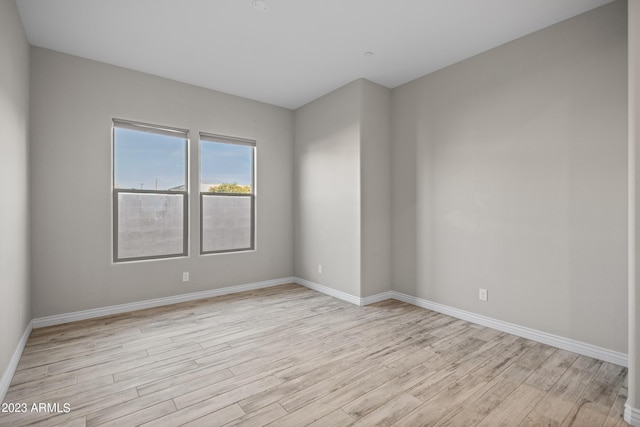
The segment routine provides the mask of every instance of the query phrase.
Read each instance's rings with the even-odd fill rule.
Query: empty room
[[[0,222],[0,426],[640,426],[640,280],[637,276],[640,208],[640,8],[638,0],[435,0],[415,1],[183,0],[0,0],[0,181],[4,189]]]

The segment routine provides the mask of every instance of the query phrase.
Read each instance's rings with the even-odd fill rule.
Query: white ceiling
[[[362,77],[387,87],[392,88],[446,66],[609,2],[612,0],[266,0],[269,9],[261,11],[254,8],[251,0],[17,0],[28,40],[33,45],[100,61],[288,108],[296,108],[355,79]]]

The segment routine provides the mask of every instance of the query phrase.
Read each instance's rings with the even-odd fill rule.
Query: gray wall
[[[357,80],[302,107],[295,111],[295,144],[294,157],[295,185],[294,198],[295,274],[299,277],[356,296],[360,296],[360,120],[362,112],[362,80]],[[323,265],[323,274],[317,272],[318,263]]]
[[[627,258],[627,166],[626,3],[615,2],[510,43],[404,85],[393,90],[393,259],[394,289],[418,297],[558,335],[623,352],[627,352]],[[489,302],[478,301],[478,288],[489,289]]]
[[[0,342],[0,376],[4,373],[22,335],[31,319],[29,265],[29,194],[28,159],[29,138],[28,133],[29,99],[29,48],[14,0],[0,0],[0,121],[0,181],[3,187],[2,204],[0,210],[0,323],[2,327]]]
[[[11,66],[1,76],[0,115],[9,118],[1,128],[0,172],[16,209],[2,209],[0,224],[12,224],[0,230],[1,320],[7,325],[0,355],[0,367],[6,365],[29,318],[75,311],[295,275],[364,298],[389,289],[390,276],[395,290],[451,306],[623,352],[626,348],[626,31],[625,2],[616,2],[500,47],[390,91],[363,80],[353,82],[293,112],[288,110],[38,48],[31,48],[31,159],[27,169],[29,69],[28,49],[14,3],[2,0],[0,58]],[[155,262],[111,264],[110,125],[114,117],[192,129],[191,180],[197,182],[197,131],[204,131],[258,140],[257,251],[239,254],[198,256],[198,199],[191,198],[191,257]],[[31,182],[31,252],[32,314],[29,309],[27,181]],[[489,288],[489,301],[481,304],[476,296],[479,287]],[[181,282],[183,270],[191,272],[191,282]]]
[[[631,423],[631,419],[640,420],[640,375],[640,278],[638,274],[640,265],[640,99],[640,2],[628,1],[628,82],[629,180],[629,287],[628,350],[629,363],[628,376],[628,398],[625,408],[625,421]]]
[[[31,131],[33,154],[31,159],[32,203],[32,249],[33,317],[38,317],[291,276],[293,272],[292,185],[292,148],[293,113],[289,110],[39,48],[32,48]],[[112,264],[111,187],[111,121],[113,117],[191,129],[191,184],[198,183],[197,140],[199,131],[255,139],[257,143],[257,239],[255,252],[200,256],[198,248],[198,199],[194,191],[190,203],[190,257],[158,261]],[[190,282],[182,283],[183,271],[190,271]]]
[[[295,111],[295,177],[294,198],[295,274],[299,277],[359,297],[366,297],[391,290],[391,208],[390,204],[391,164],[390,160],[391,142],[391,90],[360,78],[302,107]],[[318,264],[323,265],[323,273],[318,272]]]
[[[366,297],[389,291],[391,287],[391,145],[391,90],[363,79],[360,151],[361,201],[361,296]]]

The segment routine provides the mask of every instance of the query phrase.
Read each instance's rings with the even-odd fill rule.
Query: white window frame
[[[112,177],[112,212],[113,236],[112,241],[113,249],[112,251],[114,263],[172,258],[179,257],[185,257],[189,255],[189,147],[190,143],[188,130],[113,118],[112,123],[112,145],[111,149],[112,159],[111,175]],[[116,160],[115,157],[115,132],[116,128],[120,128],[169,136],[185,138],[185,186],[184,190],[124,189],[116,188],[115,181]],[[173,196],[177,195],[181,195],[183,199],[183,247],[181,252],[177,253],[132,257],[120,257],[118,253],[118,196],[121,194],[148,194],[169,195]]]
[[[251,193],[228,193],[200,191],[200,210],[199,214],[200,228],[200,254],[203,255],[229,253],[255,250],[256,242],[256,235],[255,231],[256,225],[256,167],[257,145],[255,140],[200,132],[200,137],[199,141],[200,145],[198,153],[200,161],[200,168],[198,178],[199,187],[202,183],[202,142],[210,142],[239,145],[252,147],[251,182]],[[204,251],[204,213],[203,211],[204,199],[211,196],[234,197],[246,197],[250,198],[251,213],[250,224],[250,242],[249,247],[225,249],[209,251]]]

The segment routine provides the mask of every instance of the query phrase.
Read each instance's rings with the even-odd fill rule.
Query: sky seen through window
[[[121,189],[169,190],[184,191],[186,182],[186,170],[187,140],[182,138],[116,127],[114,131],[114,187]],[[222,183],[235,183],[239,185],[252,185],[252,153],[253,147],[233,144],[208,141],[202,141],[200,149],[200,191],[206,191],[210,186]]]

